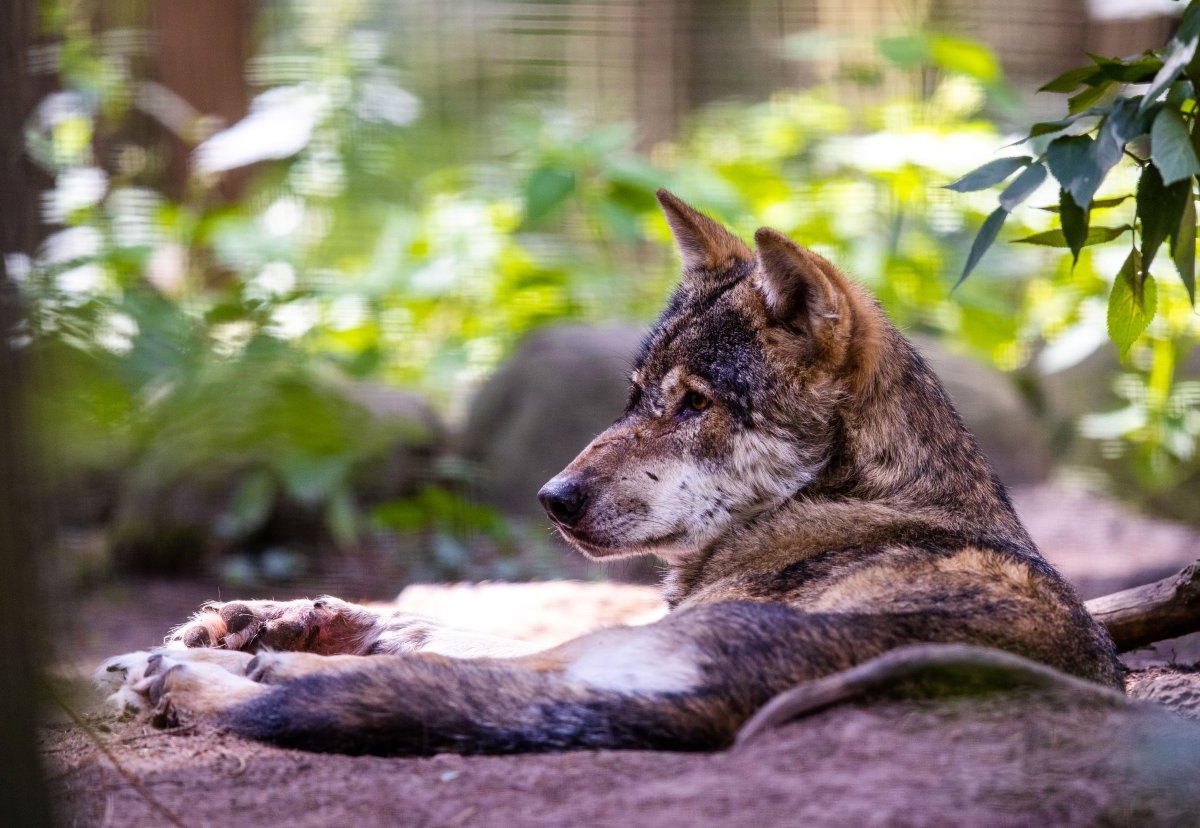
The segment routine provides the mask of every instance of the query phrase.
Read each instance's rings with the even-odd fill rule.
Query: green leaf
[[[1182,109],[1185,102],[1189,100],[1195,100],[1196,94],[1194,86],[1190,80],[1182,78],[1171,85],[1165,102],[1167,107],[1178,110]]]
[[[1017,170],[1027,165],[1032,159],[1029,155],[996,159],[983,165],[952,183],[944,187],[958,192],[963,192],[983,190],[1005,180]]]
[[[244,536],[253,532],[266,523],[276,499],[276,486],[270,473],[261,469],[251,473],[241,481],[234,493],[229,510],[219,523],[221,534],[232,537]]]
[[[543,166],[533,171],[526,183],[525,193],[526,201],[526,216],[531,221],[537,221],[548,215],[565,200],[575,188],[575,176],[572,170],[555,167]]]
[[[397,532],[408,533],[422,530],[430,526],[430,516],[427,510],[413,497],[385,502],[376,506],[371,510],[371,520],[377,526]]]
[[[1183,14],[1177,31],[1173,39],[1179,40],[1187,40],[1200,35],[1200,3],[1192,2],[1188,2]]]
[[[1163,182],[1169,185],[1200,173],[1200,164],[1193,149],[1187,127],[1179,113],[1172,109],[1164,107],[1158,114],[1154,121],[1151,133],[1151,158],[1161,173]]]
[[[991,48],[972,40],[940,34],[932,37],[929,44],[930,57],[937,66],[947,71],[968,76],[984,83],[991,83],[1001,79],[1001,65]]]
[[[999,203],[1002,208],[1010,212],[1020,204],[1040,186],[1046,178],[1047,172],[1043,164],[1035,162],[1029,166],[1003,190],[999,198]]]
[[[1191,184],[1189,178],[1168,187],[1164,183],[1157,169],[1152,165],[1148,165],[1142,170],[1137,189],[1137,213],[1141,223],[1141,256],[1143,273],[1148,271],[1159,248],[1166,239],[1177,231],[1187,202],[1191,200]]]
[[[1155,315],[1157,303],[1157,290],[1152,276],[1140,281],[1138,275],[1141,270],[1140,255],[1134,250],[1129,255],[1116,278],[1109,299],[1107,318],[1109,335],[1124,357],[1131,346],[1146,329]]]
[[[1069,117],[1056,121],[1035,123],[1030,130],[1029,136],[1030,138],[1061,131],[1071,126],[1079,118],[1075,117]]]
[[[910,68],[918,65],[929,59],[930,55],[929,38],[922,34],[908,34],[881,38],[878,42],[878,50],[883,57],[903,68]]]
[[[1102,58],[1091,56],[1097,63],[1105,77],[1118,82],[1131,84],[1151,82],[1163,65],[1162,60],[1152,54],[1145,54],[1137,58],[1127,61]]]
[[[992,212],[981,227],[974,241],[962,274],[954,287],[957,288],[969,275],[987,250],[994,242],[1002,226],[1008,215],[1007,211],[1001,207]]]
[[[1138,108],[1139,98],[1123,98],[1113,102],[1099,129],[1092,151],[1098,168],[1102,171],[1102,177],[1121,160],[1126,143],[1147,132],[1150,127],[1149,116],[1143,117]]]
[[[302,453],[291,453],[278,458],[276,464],[288,494],[296,500],[305,504],[317,504],[327,499],[344,481],[348,473],[351,458],[339,455],[327,456],[315,456]]]
[[[1156,101],[1159,97],[1176,79],[1196,53],[1198,38],[1193,34],[1186,40],[1181,40],[1177,37],[1168,42],[1163,58],[1163,64],[1151,83],[1149,90],[1145,93],[1140,107],[1143,111]]]
[[[1046,163],[1062,187],[1070,192],[1076,204],[1086,208],[1090,205],[1091,200],[1103,177],[1104,171],[1099,169],[1092,151],[1095,141],[1088,135],[1060,137],[1051,142],[1046,151]]]
[[[1038,89],[1039,92],[1045,92],[1068,93],[1085,84],[1102,80],[1105,76],[1094,66],[1084,66],[1064,72]]]
[[[1072,114],[1079,114],[1100,102],[1108,93],[1113,84],[1109,79],[1104,81],[1068,98],[1068,111]]]
[[[1129,224],[1118,227],[1089,227],[1085,239],[1080,247],[1091,246],[1111,241],[1132,228]],[[1071,248],[1063,231],[1057,229],[1039,233],[1014,241],[1020,243],[1063,248]]]
[[[1060,137],[1051,142],[1046,151],[1046,161],[1063,188],[1070,192],[1076,204],[1087,209],[1095,193],[1110,169],[1120,161],[1126,142],[1143,133],[1146,125],[1137,112],[1137,99],[1120,99],[1112,104],[1101,125],[1096,140],[1086,135]]]
[[[1005,145],[1005,148],[1020,145],[1034,138],[1044,135],[1062,131],[1070,127],[1082,118],[1090,113],[1079,113],[1079,114],[1055,121],[1041,122],[1035,123],[1024,137]]]
[[[1080,251],[1087,242],[1090,213],[1076,204],[1069,192],[1060,189],[1060,221],[1065,241],[1073,256],[1073,265],[1077,263]]]
[[[1180,221],[1170,238],[1170,249],[1173,261],[1186,288],[1192,305],[1195,306],[1195,261],[1197,214],[1195,202],[1190,191],[1190,181],[1189,190]]]
[[[597,214],[603,221],[607,231],[616,238],[629,243],[638,242],[642,237],[640,218],[638,213],[621,204],[605,198],[596,208]]]
[[[1115,207],[1121,204],[1133,196],[1127,195],[1103,199],[1094,199],[1091,205],[1091,210],[1104,209]],[[1036,209],[1054,213],[1060,213],[1060,205],[1047,205]]]

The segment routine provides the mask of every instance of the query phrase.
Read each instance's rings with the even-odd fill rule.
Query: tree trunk
[[[160,0],[153,4],[157,78],[162,85],[180,97],[201,115],[218,118],[225,127],[247,115],[250,95],[246,77],[246,65],[252,53],[255,3],[250,0]],[[195,143],[176,134],[168,139],[165,189],[173,199],[184,198],[190,173],[190,156]],[[223,175],[219,188],[221,197],[229,202],[235,200],[248,182],[251,170],[244,168]]]
[[[35,654],[38,642],[34,534],[32,530],[31,485],[26,452],[29,441],[23,437],[20,351],[13,347],[13,332],[21,312],[9,268],[14,253],[32,253],[38,234],[38,186],[23,150],[23,125],[31,109],[33,88],[25,65],[35,30],[35,0],[6,0],[0,4],[0,198],[5,199],[0,209],[0,568],[5,586],[0,605],[0,743],[0,818],[7,826],[44,826],[51,822],[35,737],[40,666]]]

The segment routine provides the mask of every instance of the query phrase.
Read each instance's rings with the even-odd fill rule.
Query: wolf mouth
[[[616,544],[599,541],[595,536],[579,530],[568,529],[560,524],[555,524],[558,530],[567,541],[573,544],[587,554],[594,557],[608,557],[637,554],[650,549],[675,543],[683,537],[684,532],[678,531],[658,537],[643,539],[631,544]]]

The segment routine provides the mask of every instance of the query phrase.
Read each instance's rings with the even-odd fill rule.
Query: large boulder
[[[111,556],[118,569],[141,573],[194,573],[212,569],[227,552],[252,555],[275,549],[293,557],[338,539],[335,521],[344,516],[347,495],[360,507],[412,495],[433,476],[434,457],[443,445],[444,429],[430,405],[413,392],[286,373],[261,377],[241,385],[205,388],[187,400],[166,402],[149,437],[124,472],[109,533]]]
[[[612,324],[608,325],[563,324],[545,328],[530,336],[510,359],[484,384],[471,405],[462,437],[462,452],[479,465],[478,495],[511,515],[540,518],[542,514],[536,495],[541,486],[568,464],[591,439],[606,428],[620,413],[627,399],[629,370],[646,330],[640,326]]]
[[[1107,340],[1087,356],[1059,369],[1041,373],[1036,380],[1047,423],[1052,429],[1055,455],[1059,464],[1085,471],[1093,477],[1107,480],[1107,489],[1119,494],[1122,499],[1144,511],[1197,525],[1200,521],[1200,455],[1181,462],[1167,474],[1151,475],[1132,458],[1133,446],[1116,441],[1089,438],[1081,432],[1081,422],[1085,415],[1119,412],[1131,404],[1119,395],[1114,388],[1123,369],[1114,345]],[[1176,386],[1200,379],[1200,347],[1194,347],[1176,365],[1174,380]]]
[[[974,435],[1003,482],[1011,486],[1033,483],[1047,479],[1052,463],[1050,441],[1044,424],[1009,376],[977,360],[952,352],[935,340],[921,335],[910,338],[941,380],[967,426]]]

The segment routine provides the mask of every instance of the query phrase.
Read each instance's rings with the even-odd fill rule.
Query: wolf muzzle
[[[549,517],[556,524],[565,528],[570,528],[576,525],[585,514],[588,502],[587,491],[581,477],[577,475],[555,477],[545,484],[538,493],[538,498]]]

